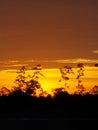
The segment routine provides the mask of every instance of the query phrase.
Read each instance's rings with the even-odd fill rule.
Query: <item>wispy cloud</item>
[[[98,50],[93,50],[92,53],[97,54],[98,54]]]
[[[0,61],[0,64],[10,64],[19,63],[21,61],[17,60],[6,60],[4,61]]]
[[[98,62],[98,59],[84,59],[81,58],[77,59],[72,59],[60,60],[56,60],[57,63],[81,63],[79,62],[84,63],[93,63]]]
[[[16,67],[27,66],[27,64],[13,64],[15,65],[10,65],[10,67],[13,66],[11,67]]]
[[[38,63],[42,63],[43,64],[43,63],[51,63],[52,64],[52,63],[95,63],[95,62],[98,62],[98,59],[75,58],[75,59],[58,59],[58,60],[27,60],[23,62],[27,64],[29,63],[37,63],[38,62]],[[96,51],[98,51],[97,49]],[[96,53],[97,53],[97,52]]]
[[[12,63],[18,63],[20,61],[18,60],[10,60],[7,62]]]
[[[45,62],[55,62],[55,60],[36,60],[30,59],[32,60],[27,60],[24,62],[29,63],[40,62],[38,63],[42,62],[40,63]]]

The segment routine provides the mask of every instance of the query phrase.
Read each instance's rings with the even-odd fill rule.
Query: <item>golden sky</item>
[[[86,58],[97,59],[98,55],[98,1],[96,0],[2,0],[4,1],[0,1],[0,60],[18,60],[16,59],[22,60],[26,59],[43,60],[48,60],[57,59],[57,60],[73,58]]]

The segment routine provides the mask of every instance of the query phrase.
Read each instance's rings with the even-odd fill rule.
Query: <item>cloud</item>
[[[93,50],[92,53],[97,54],[98,54],[98,50]]]
[[[18,67],[27,66],[29,64],[13,64],[15,65],[10,65],[11,68],[11,66],[14,67]]]
[[[57,63],[93,63],[98,62],[98,59],[84,59],[80,58],[78,59],[72,59],[60,60],[56,60]]]
[[[30,62],[39,62],[39,63],[95,63],[98,62],[98,59],[86,59],[86,58],[83,59],[83,58],[75,58],[75,59],[59,59],[59,60],[28,60],[28,62],[26,61],[26,63],[30,63]],[[96,53],[98,53],[97,51]],[[98,51],[98,50],[97,50]]]
[[[18,63],[20,61],[18,60],[10,60],[7,62],[12,63]]]

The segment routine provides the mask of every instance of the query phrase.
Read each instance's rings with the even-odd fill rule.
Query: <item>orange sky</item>
[[[22,60],[27,59],[35,59],[39,60],[44,59],[48,60],[50,59],[54,59],[79,58],[86,58],[97,59],[98,55],[98,20],[98,1],[96,0],[32,0],[2,0],[4,1],[0,1],[0,60],[13,60],[18,59]]]
[[[7,70],[18,69],[23,65],[29,68],[37,64],[42,64],[47,71],[51,67],[51,71],[55,68],[58,70],[59,67],[63,67],[67,64],[71,63],[74,67],[74,63],[78,63],[82,62],[86,64],[92,63],[93,69],[95,63],[98,63],[98,0],[4,0],[0,2],[0,69],[1,79],[0,84],[5,80],[12,80],[12,77],[16,77],[13,75],[9,75],[13,73],[5,73],[7,68]],[[45,81],[41,80],[42,84],[48,81],[48,86],[50,86],[49,84],[53,83],[51,86],[56,83],[58,79],[56,76],[57,71],[53,71],[50,76],[55,75]],[[93,81],[97,83],[94,76]],[[12,76],[11,79],[6,78],[6,76],[10,78]],[[93,72],[97,73],[98,72],[93,70]],[[46,72],[48,74],[51,72]],[[50,81],[51,78],[51,83]],[[53,82],[54,79],[54,84]]]

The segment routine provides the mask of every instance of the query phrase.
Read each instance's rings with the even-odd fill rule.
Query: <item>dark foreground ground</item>
[[[98,122],[98,95],[90,95],[88,94],[84,96],[80,95],[70,95],[67,93],[59,92],[57,95],[54,99],[49,96],[47,98],[41,97],[40,98],[28,96],[20,92],[16,92],[8,96],[1,96],[0,99],[0,126],[1,124],[4,128],[6,123],[11,125],[11,128],[13,125],[11,124],[15,124],[16,129],[17,128],[21,125],[19,124],[23,125],[21,127],[23,130],[25,124],[26,126],[26,128],[33,127],[43,127],[46,123],[47,127],[44,128],[53,128],[53,126],[60,129],[63,127],[67,128],[65,129],[69,129],[72,127],[78,128],[78,125],[84,129],[84,125],[88,125],[89,127],[87,128],[91,128],[91,125],[94,130],[95,125],[98,124],[96,121]],[[2,122],[3,120],[3,124]]]
[[[97,119],[98,117],[98,95],[91,95],[87,94],[83,96],[81,95],[70,95],[67,93],[61,92],[56,95],[54,99],[49,96],[47,98],[41,97],[40,98],[28,96],[19,92],[15,92],[14,94],[7,96],[1,96],[0,99],[0,119],[7,119],[12,120],[10,119],[27,120],[42,120],[57,119],[55,120],[64,119]]]

